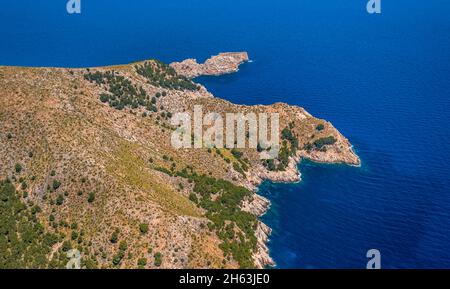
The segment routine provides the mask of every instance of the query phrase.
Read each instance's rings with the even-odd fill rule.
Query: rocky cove
[[[262,169],[252,171],[248,177],[249,184],[245,184],[252,189],[255,193],[252,200],[243,202],[242,209],[261,217],[270,209],[271,202],[265,197],[258,195],[258,187],[265,179],[277,183],[293,183],[301,181],[301,173],[298,169],[298,165],[302,158],[308,159],[320,163],[334,164],[339,163],[350,165],[359,166],[360,162],[359,158],[354,154],[353,150],[350,150],[348,155],[343,159],[339,156],[334,154],[326,155],[302,155],[300,154],[294,158],[291,158],[288,168],[282,172],[269,172],[269,173]],[[253,256],[255,263],[258,268],[263,268],[276,265],[274,261],[271,257],[267,243],[273,230],[261,221],[258,221],[258,225],[255,234],[258,240],[256,252]]]

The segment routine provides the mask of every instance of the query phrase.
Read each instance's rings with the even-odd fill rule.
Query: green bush
[[[309,152],[314,148],[312,144],[310,143],[306,143],[304,146],[304,150],[308,151]]]
[[[281,148],[279,152],[277,160],[278,160],[278,164],[275,164],[274,160],[267,160],[263,161],[263,165],[270,171],[285,171],[289,163],[289,157],[295,156],[297,152],[299,146],[298,139],[292,131],[294,127],[294,123],[290,122],[289,127],[287,127],[282,130],[281,137],[283,141]]]
[[[101,95],[100,93],[100,98],[101,102],[106,103],[107,101],[108,103],[110,99],[110,95],[108,94],[102,93]]]
[[[206,175],[198,175],[194,173],[189,174],[187,168],[182,171],[176,173],[177,176],[187,178],[194,183],[194,191],[201,197],[198,201],[198,205],[207,211],[206,216],[213,222],[208,227],[216,230],[219,237],[222,241],[221,248],[226,256],[231,254],[242,268],[254,268],[252,255],[256,246],[255,227],[256,229],[257,220],[255,216],[240,209],[240,204],[244,198],[253,195],[250,191],[245,188],[237,186],[230,182],[225,180],[216,179]],[[242,235],[235,238],[230,238],[230,229],[225,224],[232,223],[240,229]],[[213,201],[212,195],[217,195]]]
[[[33,205],[32,212],[20,201],[19,196],[10,181],[0,181],[0,244],[0,269],[6,269],[29,268],[47,268],[50,261],[49,254],[53,246],[57,241],[57,237],[46,232],[43,225],[39,222],[36,216],[40,211],[39,207]]]
[[[112,262],[114,266],[116,266],[120,265],[120,264],[122,260],[125,255],[125,252],[121,250],[119,250],[113,257],[113,258]]]
[[[59,206],[63,204],[64,202],[64,198],[62,194],[59,194],[56,200],[56,204]]]
[[[127,242],[125,241],[121,241],[119,245],[119,250],[126,251],[128,247],[127,244]]]
[[[53,190],[57,190],[61,185],[61,183],[57,180],[53,180],[52,186]]]
[[[326,137],[318,139],[314,141],[314,146],[319,149],[320,149],[324,146],[329,145],[333,145],[337,140],[332,136],[328,136],[330,137]]]
[[[139,229],[141,233],[141,234],[145,234],[148,233],[149,229],[149,225],[146,223],[142,223],[139,225]]]
[[[110,242],[114,244],[118,242],[118,238],[119,232],[118,230],[115,230],[111,236],[110,241]]]
[[[147,259],[145,258],[139,258],[137,264],[140,268],[145,267],[147,264]]]
[[[273,159],[267,159],[269,160],[265,160],[264,164],[266,168],[270,171],[275,171],[276,169],[276,167]]]
[[[233,169],[243,175],[245,175],[244,171],[238,163],[233,163]]]
[[[71,239],[74,240],[76,240],[78,237],[78,233],[76,231],[72,231],[71,235]]]
[[[72,249],[72,247],[70,243],[71,242],[65,241],[64,240],[62,247],[62,251],[65,252],[66,252]]]
[[[231,150],[232,155],[237,159],[241,159],[241,158],[243,154],[243,153],[239,151],[234,148]]]
[[[94,192],[90,192],[88,196],[88,202],[90,203],[94,202],[95,198],[95,194]]]
[[[22,170],[23,169],[21,164],[17,163],[15,165],[15,171],[16,173],[20,173]]]
[[[162,263],[162,254],[160,252],[156,252],[154,255],[154,264],[156,267],[160,267]]]
[[[196,195],[197,194],[191,193],[190,192],[189,198],[191,201],[197,204],[198,203],[198,199]]]
[[[144,77],[154,86],[170,89],[179,90],[186,90],[195,91],[200,89],[200,87],[185,76],[178,75],[174,69],[168,65],[157,60],[152,61],[154,62],[145,62],[144,64],[135,66],[136,72]],[[164,93],[157,92],[155,96],[158,98],[165,94]]]

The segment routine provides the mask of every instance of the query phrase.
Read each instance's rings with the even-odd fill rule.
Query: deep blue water
[[[68,15],[65,11],[65,0],[15,0],[2,3],[0,7],[0,65],[53,66],[81,67],[123,63],[155,57],[167,62],[193,57],[203,60],[214,53],[247,50],[254,62],[244,65],[239,73],[216,78],[203,78],[199,80],[218,96],[240,103],[251,104],[281,101],[303,106],[315,116],[329,120],[353,143],[363,162],[362,168],[333,165],[318,165],[307,162],[300,164],[303,180],[300,184],[280,184],[264,183],[259,191],[273,202],[271,210],[262,218],[274,231],[269,244],[271,253],[279,268],[366,268],[366,250],[373,248],[381,250],[383,268],[450,267],[450,167],[447,160],[450,150],[450,1],[382,0],[382,15],[368,15],[365,10],[366,0],[321,0],[270,1],[188,0],[156,1],[82,0],[82,15]]]

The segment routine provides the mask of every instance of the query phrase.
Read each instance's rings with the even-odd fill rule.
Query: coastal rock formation
[[[360,166],[361,162],[359,158],[355,153],[351,144],[341,133],[336,134],[337,142],[333,145],[328,147],[327,151],[324,152],[319,150],[315,150],[310,152],[303,151],[299,152],[299,156],[319,163],[339,164],[340,163],[355,166]],[[332,126],[329,122],[328,126]]]
[[[269,227],[260,221],[259,220],[255,234],[257,241],[257,247],[253,256],[254,261],[257,268],[265,268],[268,266],[275,266],[275,263],[269,254],[269,250],[267,246],[267,242],[270,235],[272,231]]]
[[[255,194],[250,198],[252,199],[246,199],[242,202],[241,207],[242,210],[251,213],[255,215],[260,216],[264,215],[266,213],[270,206],[270,201],[262,196],[258,195],[259,194]]]
[[[273,266],[276,264],[270,256],[269,250],[266,244],[272,231],[269,227],[260,221],[258,221],[257,226],[255,233],[257,240],[257,247],[253,255],[254,262],[257,268],[264,268],[267,266]],[[261,216],[266,213],[270,206],[270,201],[267,199],[257,194],[254,194],[251,199],[252,200],[247,199],[242,202],[241,208],[242,210],[253,214],[257,216]]]
[[[237,72],[241,64],[250,60],[246,52],[228,52],[226,53],[221,53],[206,60],[204,64],[199,64],[196,59],[187,59],[181,62],[175,62],[169,65],[176,70],[178,74],[183,75],[189,78],[194,78],[200,76],[215,76]]]

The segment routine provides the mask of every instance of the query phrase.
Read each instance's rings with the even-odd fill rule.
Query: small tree
[[[148,233],[149,229],[149,225],[147,223],[143,223],[139,225],[139,229],[141,233],[141,234],[145,234]]]
[[[160,267],[162,263],[162,254],[160,252],[156,252],[154,255],[154,264],[156,267]]]
[[[88,202],[90,203],[94,202],[95,198],[95,194],[94,192],[90,192],[88,198]]]
[[[104,103],[108,102],[109,100],[109,95],[107,94],[101,94],[100,97],[100,101]]]
[[[56,204],[59,206],[63,204],[64,200],[64,198],[62,194],[59,194],[56,200]]]
[[[137,264],[140,268],[142,268],[146,266],[147,264],[147,259],[145,258],[139,258]]]
[[[76,240],[78,237],[78,233],[76,231],[72,231],[71,235],[71,239],[74,240]]]
[[[124,251],[126,251],[128,247],[127,246],[127,242],[125,241],[121,241],[119,245],[119,250]]]
[[[117,230],[115,231],[114,231],[110,239],[110,242],[114,244],[117,243],[118,239],[119,231]]]
[[[64,241],[62,247],[62,251],[65,252],[69,251],[71,249],[71,245],[70,242],[66,241]]]
[[[15,165],[15,169],[16,173],[20,173],[21,172],[23,168],[22,168],[21,164],[17,163]]]
[[[190,200],[193,202],[197,204],[198,203],[198,199],[196,195],[197,194],[191,193],[190,192],[189,199]]]
[[[53,190],[57,190],[61,185],[61,183],[57,180],[53,180],[52,186],[53,188]]]
[[[113,256],[113,261],[112,259],[113,265],[118,266],[121,262],[124,256],[124,252],[120,250],[119,251],[116,255]]]

